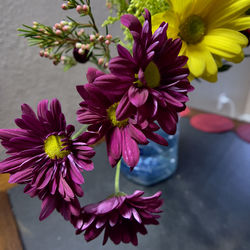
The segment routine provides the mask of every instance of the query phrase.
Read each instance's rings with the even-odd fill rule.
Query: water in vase
[[[122,160],[121,169],[122,173],[129,179],[137,183],[148,186],[155,184],[171,176],[175,171],[177,167],[178,159],[178,145],[179,131],[177,127],[177,131],[175,135],[168,135],[160,129],[158,133],[162,136],[168,141],[169,145],[165,146],[160,145],[151,141],[146,145],[139,145],[140,153],[140,159],[137,166],[136,166],[131,173],[129,166],[128,168]]]

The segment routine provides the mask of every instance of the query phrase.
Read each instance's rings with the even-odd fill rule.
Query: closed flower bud
[[[82,44],[80,43],[76,43],[75,46],[77,49],[81,48]]]
[[[60,22],[61,27],[68,24],[68,22],[63,20]]]
[[[63,26],[62,30],[65,31],[69,31],[70,30],[70,26],[68,25],[64,25],[66,26]]]
[[[49,57],[49,54],[46,50],[44,53],[44,57],[47,57],[45,58]]]
[[[107,40],[111,40],[112,39],[112,35],[110,34],[109,33],[106,37]]]
[[[79,14],[82,14],[83,13],[83,9],[81,5],[77,5],[76,9]]]
[[[84,29],[80,29],[77,33],[78,36],[80,36],[84,33]]]
[[[110,40],[106,40],[105,43],[106,45],[110,45],[111,41],[110,43]]]
[[[100,42],[104,41],[104,36],[100,35],[98,38],[98,39]]]
[[[99,58],[98,61],[98,65],[102,65],[104,62],[104,58]]]
[[[85,45],[86,50],[90,50],[90,45],[88,44]]]
[[[61,29],[61,27],[60,23],[57,23],[53,26],[57,29]]]
[[[95,41],[96,37],[95,35],[91,34],[90,36],[90,40],[91,42]]]
[[[42,58],[44,55],[44,51],[42,49],[39,53]]]
[[[62,33],[62,31],[57,29],[55,32],[56,35],[61,35]]]
[[[87,14],[89,10],[89,9],[88,5],[83,5],[82,8],[84,13]]]
[[[63,10],[67,10],[68,9],[68,5],[65,3],[64,2],[61,6],[61,7]]]
[[[84,50],[81,48],[78,50],[78,54],[83,55],[84,54]]]

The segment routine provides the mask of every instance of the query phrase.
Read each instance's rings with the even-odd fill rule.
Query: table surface
[[[23,186],[18,186],[8,191],[9,195],[25,250],[37,250],[100,249],[132,249],[155,250],[161,249],[182,250],[250,250],[250,144],[241,140],[232,132],[220,134],[210,134],[199,131],[191,127],[187,118],[181,118],[181,126],[178,169],[173,177],[152,187],[143,187],[129,181],[121,176],[121,189],[127,193],[131,193],[138,188],[144,190],[146,195],[151,195],[159,190],[163,191],[164,204],[159,226],[148,226],[148,235],[144,236],[139,235],[139,247],[123,244],[116,246],[110,241],[103,247],[102,242],[102,236],[87,244],[82,235],[75,235],[73,227],[58,214],[54,212],[50,217],[43,222],[39,222],[38,218],[40,211],[41,202],[35,198],[31,198],[23,193]],[[83,187],[85,195],[81,200],[82,205],[101,200],[113,192],[113,181],[115,172],[108,164],[105,145],[101,144],[96,149],[97,153],[94,159],[95,170],[84,174],[85,183]]]

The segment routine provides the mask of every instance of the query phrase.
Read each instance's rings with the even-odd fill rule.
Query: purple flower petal
[[[142,29],[142,27],[140,21],[134,16],[130,14],[125,14],[127,15],[123,15],[120,19],[121,23],[131,31],[137,31],[135,32],[140,33]]]
[[[49,216],[54,210],[56,206],[56,203],[52,196],[47,196],[43,201],[42,203],[42,207],[41,212],[39,218],[39,220],[43,220]]]
[[[134,106],[139,107],[143,105],[147,101],[148,95],[149,93],[147,89],[142,88],[137,88],[133,86],[131,86],[128,91],[128,93],[129,99]]]
[[[102,75],[104,75],[104,74],[103,72],[98,70],[94,68],[88,68],[88,71],[86,75],[87,79],[89,83],[93,83],[96,78]]]
[[[115,161],[110,162],[111,164],[111,166],[115,166],[117,164],[113,165],[112,164],[113,164],[119,160],[121,156],[121,133],[119,128],[117,127],[116,127],[112,130],[110,130],[106,136],[107,149],[108,155],[109,156]]]
[[[136,142],[130,137],[128,130],[128,128],[124,128],[122,132],[122,154],[123,158],[127,165],[131,167],[135,167],[137,164],[139,160],[139,155],[140,155],[138,146]]]

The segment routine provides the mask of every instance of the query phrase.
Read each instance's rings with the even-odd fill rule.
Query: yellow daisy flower
[[[243,49],[248,44],[248,39],[238,31],[250,28],[250,17],[244,13],[250,8],[250,0],[169,0],[170,4],[170,8],[166,11],[156,14],[152,18],[153,31],[156,30],[163,21],[167,22],[169,26],[167,33],[168,37],[175,38],[181,38],[183,43],[182,47],[181,54],[186,55],[189,59],[187,64],[191,74],[195,77],[200,77],[211,82],[217,81],[218,66],[220,66],[222,58],[235,63],[241,62],[244,58]]]

